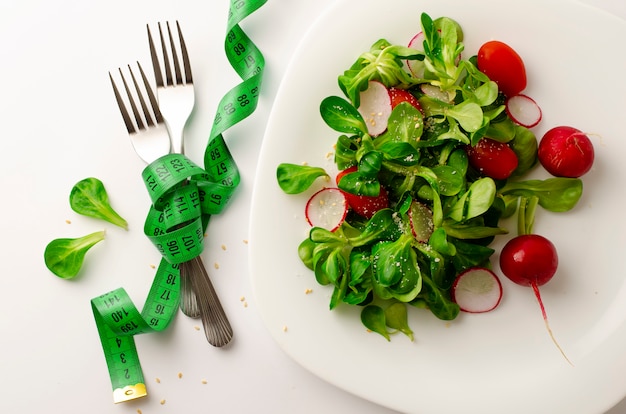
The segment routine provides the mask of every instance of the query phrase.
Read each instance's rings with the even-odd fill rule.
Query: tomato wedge
[[[346,197],[349,206],[353,211],[361,216],[369,219],[378,211],[389,206],[388,191],[381,185],[379,195],[374,197],[357,195],[342,191]],[[336,177],[336,183],[338,184],[342,177],[348,173],[356,171],[358,167],[354,166],[340,172]]]
[[[394,108],[399,104],[403,102],[407,102],[409,103],[421,112],[423,112],[420,104],[416,97],[406,90],[397,88],[392,86],[389,90],[389,96],[390,94],[392,108]]]

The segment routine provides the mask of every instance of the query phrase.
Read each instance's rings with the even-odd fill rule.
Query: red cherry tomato
[[[474,147],[467,147],[467,151],[470,164],[476,169],[486,176],[490,177],[497,180],[507,179],[518,166],[518,158],[514,151],[507,144],[487,138],[481,138]]]
[[[489,41],[481,46],[478,52],[477,59],[477,63],[478,69],[489,77],[490,79],[498,84],[500,90],[508,97],[516,95],[523,91],[526,87],[527,81],[524,62],[514,49],[502,42],[498,41]]]
[[[595,156],[593,144],[587,135],[575,128],[567,126],[559,126],[553,128],[546,132],[539,144],[538,151],[538,157],[540,162],[548,172],[555,176],[560,177],[578,178],[588,172],[591,168],[593,164]]]
[[[393,87],[389,87],[389,93],[391,100],[392,108],[394,108],[399,104],[403,102],[407,102],[409,103],[421,112],[423,111],[416,97],[406,90]]]
[[[369,219],[378,211],[389,206],[388,193],[386,189],[381,185],[379,195],[374,197],[356,195],[343,191],[350,207],[353,211],[363,217]],[[336,183],[338,184],[342,177],[347,174],[356,171],[358,167],[354,166],[338,173],[336,177]]]

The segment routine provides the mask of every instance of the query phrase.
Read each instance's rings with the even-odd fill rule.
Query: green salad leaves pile
[[[424,52],[378,40],[337,79],[344,97],[330,96],[321,102],[320,113],[326,124],[339,134],[335,146],[335,163],[340,171],[356,165],[358,169],[344,176],[338,185],[341,190],[357,195],[378,196],[382,185],[389,191],[390,206],[366,219],[351,212],[335,232],[313,226],[308,237],[298,246],[298,254],[304,264],[312,270],[318,283],[332,287],[331,310],[341,303],[363,306],[361,318],[365,326],[389,339],[389,333],[401,332],[414,339],[407,320],[406,305],[427,309],[443,321],[457,318],[459,306],[450,299],[450,288],[457,275],[470,267],[490,267],[489,259],[495,250],[489,246],[495,237],[509,232],[499,223],[517,212],[523,217],[518,222],[532,225],[536,206],[557,212],[573,209],[582,194],[582,183],[579,179],[555,178],[544,180],[522,180],[522,176],[537,164],[537,139],[532,131],[513,122],[505,113],[504,98],[496,84],[476,68],[475,57],[462,59],[463,33],[458,23],[445,17],[434,20],[422,13],[421,22],[424,38]],[[386,132],[374,138],[368,134],[367,125],[358,111],[360,94],[372,80],[407,90],[418,99],[422,112],[405,101],[392,110]],[[496,180],[486,177],[470,166],[466,149],[484,137],[508,143],[519,159],[518,167],[509,180]],[[323,168],[285,163],[277,167],[277,182],[286,193],[295,194],[305,191],[320,177],[328,175]],[[415,77],[405,67],[405,60],[419,61],[425,70],[422,78]],[[424,85],[438,90],[444,100],[423,92]],[[418,222],[427,223],[426,239],[416,228]]]

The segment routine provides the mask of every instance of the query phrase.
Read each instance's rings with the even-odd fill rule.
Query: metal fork
[[[159,57],[151,34],[149,25],[146,25],[150,52],[157,88],[157,98],[166,123],[169,129],[174,153],[184,153],[184,128],[193,110],[195,102],[195,95],[190,60],[178,20],[176,26],[178,37],[178,42],[175,41],[169,22],[166,22],[168,43],[166,41],[160,22],[158,26],[164,71],[162,71]],[[189,278],[195,295],[195,302],[193,302],[194,295],[184,291],[181,300],[181,309],[185,312],[193,312],[197,308],[202,319],[210,312],[200,290],[202,286],[197,286],[197,273],[201,272],[204,278],[209,278],[206,269],[199,255],[197,258],[183,266],[183,273],[189,274]],[[227,344],[232,336],[232,329],[225,315],[221,321],[222,327],[223,339]],[[181,46],[179,51],[176,46],[177,42]]]
[[[188,53],[178,21],[176,21],[180,50],[180,55],[182,59],[182,71],[174,38],[171,31],[169,22],[166,23],[169,43],[169,52],[166,45],[161,24],[158,22],[159,35],[161,44],[163,64],[165,71],[165,80],[149,27],[147,24],[148,41],[157,88],[157,96],[160,107],[165,116],[165,120],[170,130],[174,153],[184,153],[184,142],[183,138],[185,125],[193,110],[195,97],[192,74]],[[170,56],[173,63],[174,73],[170,61]]]
[[[136,104],[121,68],[118,69],[124,86],[133,115],[134,122],[128,112],[111,73],[109,75],[117,103],[120,109],[125,125],[130,136],[133,147],[142,160],[148,164],[162,156],[169,153],[171,145],[168,132],[154,94],[138,61],[137,63],[149,101],[150,107],[146,104],[146,99],[135,77],[130,65],[127,66],[141,106],[141,113]]]
[[[160,22],[158,24],[159,34],[165,71],[165,81],[151,34],[149,25],[146,24],[150,51],[157,89],[157,97],[161,110],[166,114],[165,122],[169,130],[173,153],[184,153],[184,127],[193,109],[195,102],[195,94],[187,50],[178,22],[176,22],[179,37],[180,51],[182,55],[184,70],[184,78],[178,58],[174,39],[168,22],[167,27],[171,56],[174,66],[174,75],[170,63],[170,59]],[[182,277],[180,309],[187,315],[194,318],[201,316],[196,293],[194,293],[188,277]],[[190,266],[185,265],[180,269],[183,274],[189,274],[191,270]]]
[[[134,88],[141,107],[141,113],[135,103],[135,99],[121,69],[119,71],[133,115],[132,119],[121,96],[110,71],[109,75],[117,103],[133,145],[140,158],[149,163],[170,152],[170,141],[169,134],[156,98],[140,64],[137,62],[143,83],[143,89],[150,105],[148,106],[144,93],[130,66],[128,67]],[[206,337],[210,344],[220,347],[229,343],[232,337],[232,330],[217,295],[202,263],[198,261],[192,261],[189,270],[193,272],[200,272],[200,276],[192,278],[191,282],[199,300],[198,302]],[[181,273],[181,279],[188,275]]]
[[[135,150],[142,159],[148,164],[165,154],[169,153],[171,144],[170,135],[152,89],[148,84],[142,68],[138,62],[139,69],[144,82],[144,88],[150,101],[151,107],[154,112],[154,120],[150,114],[142,94],[138,92],[138,97],[144,114],[145,126],[134,100],[128,99],[137,125],[134,125],[127,112],[121,111],[129,134],[133,134],[131,141]],[[200,316],[200,311],[197,304],[196,296],[189,280],[188,267],[184,265],[180,267],[181,273],[181,296],[180,309],[189,317],[196,318]],[[124,103],[116,88],[111,74],[109,73],[118,104],[121,108]],[[121,77],[128,97],[133,97],[120,68]],[[140,90],[129,64],[129,72],[135,86],[135,90]]]

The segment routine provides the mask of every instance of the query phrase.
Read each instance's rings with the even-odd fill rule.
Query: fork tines
[[[116,99],[128,133],[135,133],[148,127],[163,123],[163,117],[161,113],[155,96],[143,70],[138,61],[137,63],[144,86],[140,85],[135,76],[130,65],[128,65],[128,70],[134,87],[134,91],[131,90],[121,68],[118,69],[126,92],[127,100],[130,105],[133,115],[132,119],[128,112],[124,100],[119,92],[111,73],[109,75]],[[138,99],[141,109],[141,113],[134,100]],[[146,95],[151,107],[147,105],[144,95]]]
[[[163,64],[165,71],[165,83],[163,79],[163,74],[154,43],[151,34],[149,24],[147,28],[150,52],[154,69],[157,87],[180,85],[193,83],[191,69],[187,50],[179,23],[176,20],[176,25],[180,47],[180,56],[182,59],[184,74],[184,80],[176,46],[169,22],[166,22],[167,32],[170,47],[168,51],[160,21],[158,24],[159,36],[161,45],[163,60]],[[170,57],[174,66],[174,75],[173,77],[170,61]],[[174,84],[174,76],[176,81]]]

